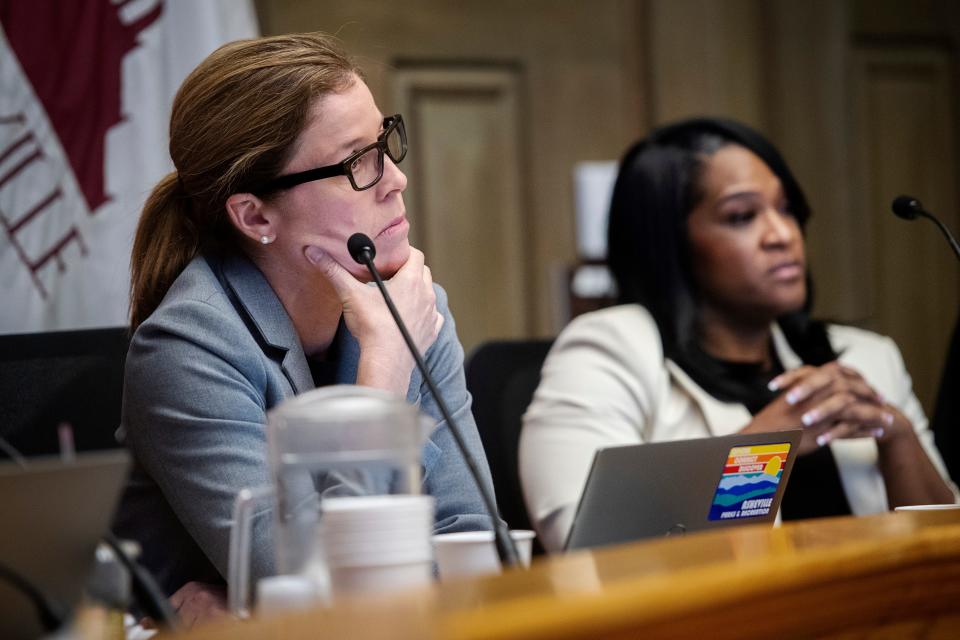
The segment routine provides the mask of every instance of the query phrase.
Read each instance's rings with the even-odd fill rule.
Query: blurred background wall
[[[779,146],[804,187],[815,211],[808,235],[808,249],[816,284],[816,314],[889,334],[900,344],[920,398],[929,413],[960,300],[960,270],[934,225],[893,218],[888,203],[901,192],[914,195],[959,232],[957,95],[960,4],[950,0],[723,0],[409,0],[394,3],[377,0],[258,0],[256,7],[264,35],[318,29],[339,34],[349,52],[359,56],[384,113],[403,112],[411,134],[411,150],[403,168],[411,179],[406,199],[414,242],[426,252],[436,278],[447,288],[466,349],[491,338],[555,335],[570,317],[569,271],[577,262],[571,170],[578,161],[617,159],[628,144],[657,124],[685,116],[706,114],[735,117],[763,131]]]

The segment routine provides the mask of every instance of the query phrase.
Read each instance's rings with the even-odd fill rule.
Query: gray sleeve
[[[420,384],[421,410],[437,420],[437,425],[424,448],[424,490],[435,497],[436,505],[435,533],[491,529],[491,523],[481,496],[457,447],[449,426],[443,419],[438,406],[427,385],[415,371],[413,379]],[[467,392],[463,364],[464,356],[452,315],[447,305],[447,296],[441,287],[435,285],[438,309],[445,319],[438,338],[425,355],[425,361],[444,400],[489,491],[493,495],[492,481],[483,448],[471,410],[471,395]]]
[[[164,307],[137,331],[130,349],[125,377],[124,422],[127,440],[140,465],[154,479],[180,523],[223,577],[227,575],[229,536],[235,497],[242,488],[264,486],[270,482],[266,462],[265,423],[267,372],[261,351],[242,323],[208,302],[188,300]],[[262,514],[254,520],[251,579],[273,574],[273,557],[270,539],[270,517]]]

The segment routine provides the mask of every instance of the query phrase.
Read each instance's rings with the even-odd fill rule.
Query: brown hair
[[[172,283],[193,257],[206,247],[236,244],[235,233],[225,211],[225,201],[231,194],[251,191],[279,174],[308,118],[311,107],[318,97],[347,88],[362,73],[340,49],[335,39],[322,33],[284,35],[230,43],[213,52],[185,80],[174,99],[170,127],[170,155],[176,170],[157,183],[144,206],[136,232],[131,258],[130,321],[134,331],[158,306]]]

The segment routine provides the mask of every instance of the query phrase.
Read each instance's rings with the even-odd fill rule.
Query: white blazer
[[[735,434],[753,419],[744,405],[718,401],[694,382],[678,365],[664,357],[658,327],[649,312],[639,305],[624,305],[586,314],[574,319],[559,336],[543,366],[541,382],[525,415],[519,454],[520,473],[528,513],[546,549],[553,551],[562,549],[596,450],[602,447]],[[859,371],[869,383],[912,422],[929,457],[945,480],[948,476],[897,346],[890,338],[852,327],[829,325],[828,337],[841,362]],[[849,504],[855,516],[888,511],[886,490],[877,464],[878,452],[874,438],[840,439],[830,443]],[[775,349],[785,370],[803,365],[775,324],[773,334]]]

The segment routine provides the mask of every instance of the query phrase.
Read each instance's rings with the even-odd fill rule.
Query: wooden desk
[[[837,518],[790,524],[778,529],[750,526],[582,552],[540,560],[528,571],[512,571],[488,578],[449,582],[424,591],[341,602],[331,608],[241,622],[235,621],[197,629],[184,636],[196,640],[228,638],[446,638],[458,639],[621,638],[960,638],[960,512],[956,511],[895,513],[863,518]]]

